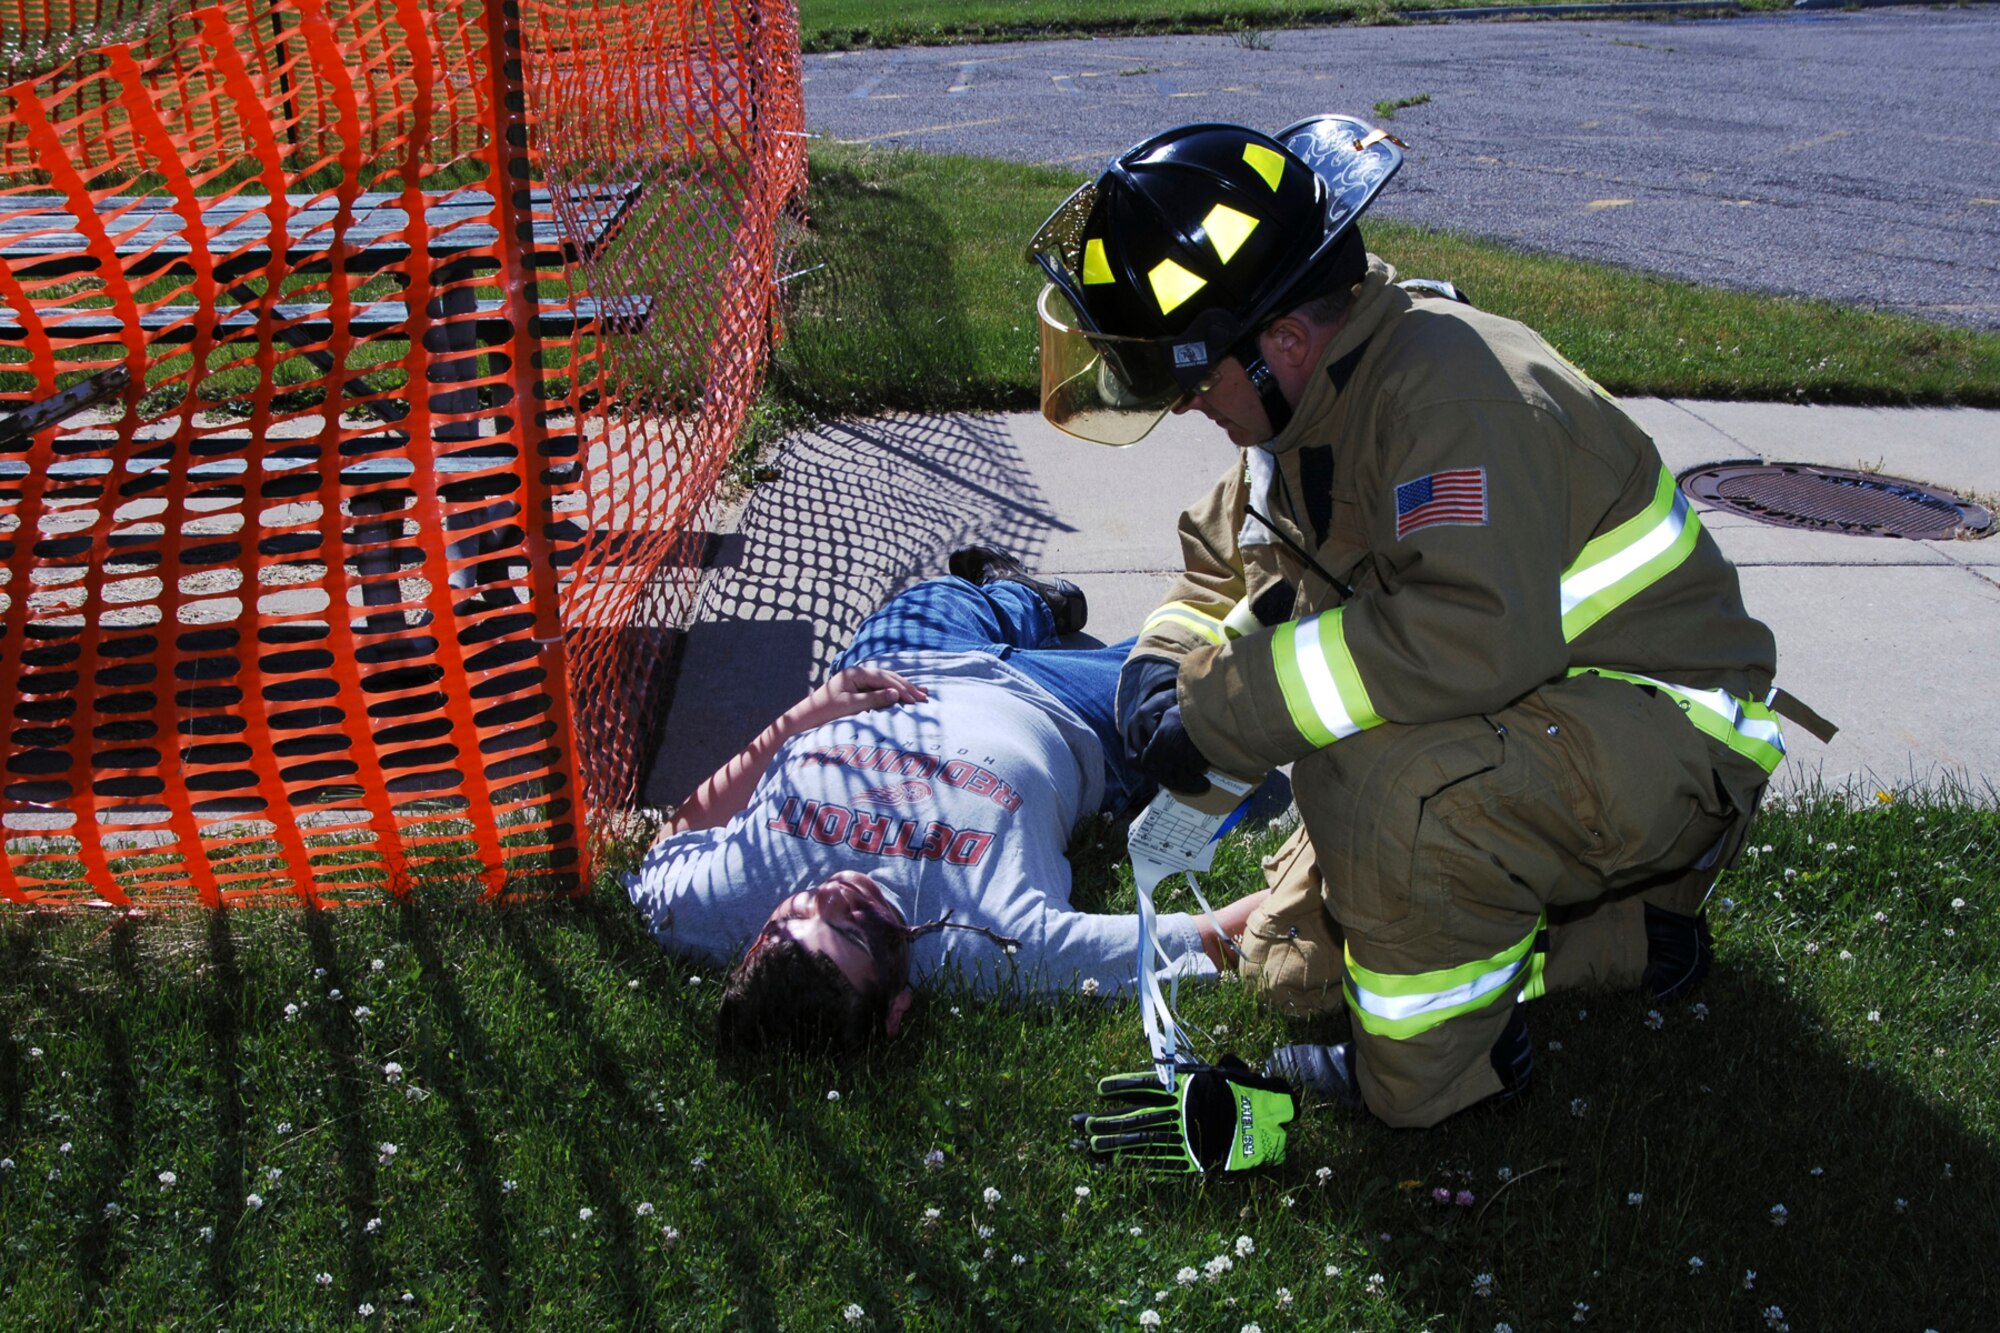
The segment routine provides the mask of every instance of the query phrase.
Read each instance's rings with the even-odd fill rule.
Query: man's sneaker
[[[1031,575],[1018,559],[994,548],[976,545],[952,552],[947,561],[948,572],[978,586],[1004,581],[1018,583],[1035,591],[1051,610],[1059,636],[1080,632],[1086,624],[1088,611],[1085,595],[1077,585],[1065,579],[1039,579]]]
[[[1711,935],[1705,916],[1683,916],[1648,903],[1643,907],[1648,949],[1648,960],[1641,979],[1641,989],[1654,1000],[1677,1001],[1692,990],[1706,975],[1714,956]]]

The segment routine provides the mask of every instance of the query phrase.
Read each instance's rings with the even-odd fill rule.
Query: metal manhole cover
[[[1762,464],[1734,463],[1703,467],[1680,477],[1681,488],[1698,501],[1776,525],[1857,535],[1928,539],[1986,535],[1993,526],[1993,515],[1983,507],[1917,481],[1878,474],[1802,464]]]

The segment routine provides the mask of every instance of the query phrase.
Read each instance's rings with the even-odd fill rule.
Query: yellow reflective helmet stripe
[[[1206,285],[1206,280],[1180,266],[1171,259],[1163,259],[1151,269],[1148,275],[1152,289],[1163,315],[1171,312]]]
[[[1259,224],[1259,220],[1218,202],[1203,220],[1203,228],[1210,242],[1223,262],[1227,263]]]
[[[1284,165],[1283,155],[1274,150],[1261,144],[1247,143],[1243,151],[1243,159],[1267,184],[1274,193],[1278,190],[1282,176]]]
[[[1102,239],[1093,237],[1086,242],[1083,259],[1082,280],[1085,285],[1092,285],[1114,282],[1114,277]]]

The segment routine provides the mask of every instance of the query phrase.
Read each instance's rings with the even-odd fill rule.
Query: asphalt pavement
[[[1258,45],[1226,36],[1124,38],[846,52],[805,59],[807,127],[840,142],[897,145],[1074,168],[1080,182],[1129,145],[1169,125],[1219,118],[1274,130],[1308,115],[1335,110],[1375,118],[1375,104],[1423,98],[1383,123],[1411,146],[1407,165],[1374,206],[1380,216],[1741,289],[1817,296],[1981,328],[2000,328],[2000,5],[1962,9],[1787,13],[1700,20],[1483,22],[1277,31]]]
[[[724,521],[723,555],[707,577],[645,803],[671,806],[818,680],[863,616],[900,587],[943,572],[946,553],[976,540],[1009,548],[1034,568],[1076,580],[1090,597],[1089,639],[1109,643],[1134,632],[1167,591],[1178,557],[1174,520],[1233,459],[1233,447],[1200,417],[1169,418],[1143,443],[1121,451],[1080,443],[1053,430],[1036,414],[910,416],[836,423],[792,438],[775,458],[778,474]],[[2000,776],[2000,539],[1917,541],[1786,529],[1706,508],[1701,517],[1740,570],[1748,608],[1772,626],[1780,643],[1779,683],[1843,728],[1830,746],[1788,727],[1792,755],[1778,774],[1781,791],[1822,783],[1862,793],[1955,784],[1992,803]],[[2000,412],[1965,409],[1884,409],[1640,399],[1626,402],[1676,473],[1708,463],[1751,459],[1855,467],[1926,482],[1995,505],[2000,499]]]

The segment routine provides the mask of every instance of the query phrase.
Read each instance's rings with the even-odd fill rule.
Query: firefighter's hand
[[[1178,1065],[1175,1091],[1167,1092],[1154,1071],[1108,1076],[1098,1081],[1097,1091],[1112,1107],[1096,1114],[1080,1113],[1071,1120],[1091,1154],[1108,1161],[1164,1174],[1235,1173],[1281,1162],[1286,1154],[1287,1126],[1295,1116],[1295,1095],[1283,1080],[1253,1071],[1235,1055],[1224,1055],[1216,1065],[1188,1064]]]

